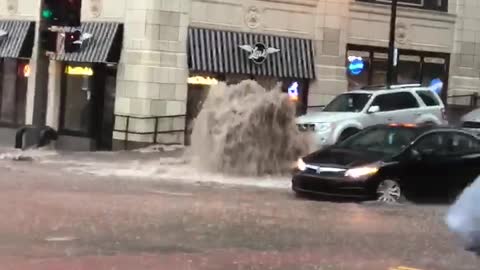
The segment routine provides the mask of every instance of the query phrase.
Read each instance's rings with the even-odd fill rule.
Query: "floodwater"
[[[104,152],[74,153],[60,152],[44,149],[35,149],[24,151],[3,150],[0,154],[0,160],[6,160],[25,161],[33,165],[37,164],[49,170],[57,171],[57,170],[80,175],[89,175],[106,179],[117,178],[125,178],[140,181],[155,181],[183,183],[197,183],[269,188],[286,190],[290,188],[290,179],[288,175],[241,176],[227,175],[223,173],[206,171],[191,164],[191,151],[180,146],[154,146],[129,152]]]
[[[19,160],[33,160],[39,163],[60,166],[62,170],[75,173],[93,175],[103,177],[126,177],[138,179],[157,179],[188,182],[204,182],[274,188],[290,188],[289,172],[298,158],[311,152],[313,143],[309,135],[299,132],[295,123],[295,103],[290,100],[287,94],[281,92],[280,84],[269,91],[254,81],[248,80],[235,85],[220,84],[212,87],[201,111],[194,124],[191,149],[185,149],[181,146],[154,146],[130,152],[61,153],[51,149],[32,149],[25,151],[9,151],[0,155],[0,159]],[[180,150],[181,155],[169,155],[168,152],[174,152]]]
[[[192,138],[192,154],[194,165],[211,172],[218,172],[230,175],[240,175],[255,176],[281,174],[287,173],[298,158],[309,153],[312,149],[312,140],[305,134],[298,131],[295,121],[296,116],[295,111],[296,104],[290,100],[287,94],[281,92],[280,85],[268,90],[252,80],[247,80],[235,85],[228,85],[221,83],[212,87],[200,113],[194,123]]]

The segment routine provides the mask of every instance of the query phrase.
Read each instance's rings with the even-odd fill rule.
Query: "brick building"
[[[36,52],[39,42],[37,25],[40,18],[40,0],[0,0],[0,29],[8,33],[0,38],[1,79],[0,114],[0,143],[12,146],[15,127],[31,123],[35,117],[45,117],[46,124],[60,131],[58,147],[67,149],[88,150],[130,147],[147,143],[182,143],[201,102],[208,92],[208,85],[220,81],[231,83],[247,78],[255,79],[267,88],[281,81],[285,90],[295,82],[299,85],[300,105],[304,108],[325,105],[335,94],[369,84],[384,84],[385,78],[390,10],[388,0],[138,0],[82,0],[82,30],[92,34],[92,39],[80,53],[55,55],[47,62],[37,61]],[[397,27],[398,66],[395,77],[399,83],[420,83],[428,85],[435,78],[444,82],[443,97],[450,102],[459,102],[446,98],[450,95],[478,92],[480,81],[480,2],[475,0],[399,0]],[[36,84],[42,80],[48,80],[48,90],[44,96],[47,108],[45,112],[38,111],[35,101],[41,97]],[[254,53],[248,47],[260,49],[273,48],[270,54],[249,58]]]

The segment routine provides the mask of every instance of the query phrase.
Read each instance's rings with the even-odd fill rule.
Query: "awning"
[[[314,62],[313,41],[305,39],[250,33],[235,32],[196,28],[189,28],[189,67],[191,71],[197,72],[245,74],[277,77],[313,79],[315,77]]]
[[[96,63],[115,63],[119,61],[120,52],[123,28],[121,23],[111,22],[83,22],[79,30],[83,33],[90,33],[92,36],[81,48],[80,52],[57,54],[53,56],[53,59],[59,61],[79,62]]]
[[[30,21],[12,20],[0,20],[0,32],[5,35],[0,38],[0,57],[5,58],[16,58],[23,57],[30,58],[33,46],[34,32],[34,22]]]

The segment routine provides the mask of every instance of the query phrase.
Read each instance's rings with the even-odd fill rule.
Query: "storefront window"
[[[306,114],[308,105],[308,89],[309,85],[308,80],[282,80],[282,92],[286,93],[290,96],[292,101],[296,103],[296,115],[298,116]]]
[[[29,61],[23,60],[18,60],[17,70],[16,93],[15,103],[16,105],[16,123],[20,125],[24,125],[26,116],[26,104],[28,84],[28,79],[30,75],[30,68]]]
[[[445,99],[447,97],[447,93],[445,91],[445,78],[446,70],[445,63],[444,59],[438,58],[425,58],[423,66],[423,75],[422,80],[423,84],[431,86],[436,85],[440,85],[435,82],[441,82],[440,84],[442,85],[441,89],[435,89],[436,92]]]
[[[441,53],[406,50],[399,49],[398,65],[394,69],[394,74],[395,84],[421,84],[424,86],[434,86],[437,93],[439,93],[445,102],[447,95],[448,62],[449,56]],[[347,54],[346,65],[349,90],[359,89],[366,86],[373,85],[385,85],[388,65],[388,59],[387,48],[365,46],[349,44],[347,48]],[[362,65],[352,65],[352,59],[362,59]],[[353,68],[363,67],[361,72]]]
[[[68,131],[84,135],[89,135],[91,131],[91,123],[90,119],[91,115],[91,108],[90,101],[92,98],[92,91],[91,87],[92,81],[92,75],[85,73],[85,76],[80,70],[82,69],[77,69],[79,72],[73,72],[73,67],[69,65],[66,65],[63,75],[62,86],[62,92],[63,100],[62,104],[63,110],[61,123],[63,131]]]
[[[409,84],[416,83],[420,82],[421,78],[421,59],[419,56],[401,55],[399,58],[397,84]]]
[[[386,82],[386,77],[388,66],[388,58],[387,54],[381,53],[374,53],[374,57],[372,65],[372,85],[384,85]]]
[[[1,77],[2,79],[1,89],[0,118],[0,122],[3,123],[15,125],[23,125],[25,122],[26,96],[29,74],[24,72],[28,65],[28,60],[7,59],[3,59],[1,63],[2,69]]]

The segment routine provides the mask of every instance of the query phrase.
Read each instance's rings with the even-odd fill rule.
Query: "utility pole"
[[[394,82],[394,69],[396,65],[397,59],[396,51],[395,44],[395,36],[396,24],[397,8],[398,0],[392,0],[391,6],[391,10],[390,33],[389,41],[388,56],[388,60],[387,79],[386,77],[387,83],[387,87],[389,90],[391,86]]]

